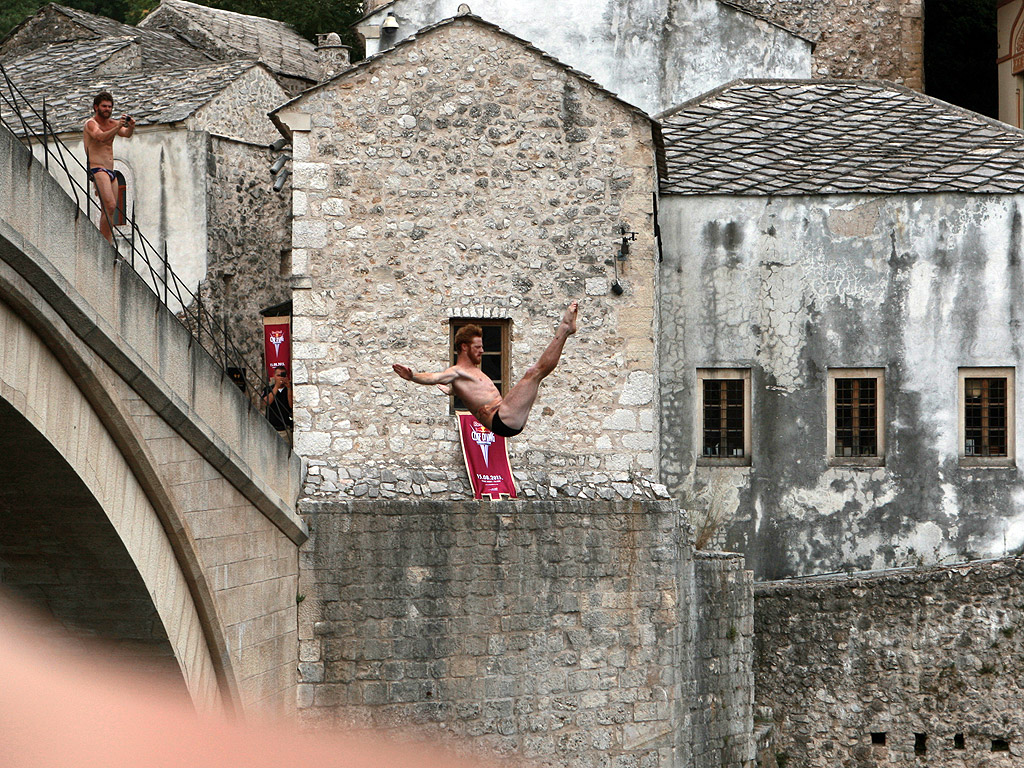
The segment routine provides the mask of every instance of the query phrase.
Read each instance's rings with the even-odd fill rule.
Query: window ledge
[[[696,466],[719,467],[742,467],[751,466],[751,457],[720,458],[700,456],[696,461]]]
[[[1014,458],[999,457],[959,456],[959,466],[962,468],[977,468],[988,469],[995,468],[1012,469],[1016,467]]]
[[[885,460],[881,457],[830,457],[827,464],[831,467],[839,467],[853,469],[874,469],[885,466]]]

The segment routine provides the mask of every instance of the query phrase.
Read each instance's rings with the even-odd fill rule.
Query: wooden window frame
[[[696,419],[696,462],[697,466],[722,467],[740,467],[752,465],[752,423],[751,372],[750,368],[698,368],[697,375]],[[708,381],[741,380],[743,384],[743,457],[713,457],[703,455],[704,431],[704,382]]]
[[[506,318],[488,318],[458,317],[449,319],[449,365],[453,365],[457,357],[454,341],[457,330],[466,325],[474,324],[483,328],[497,327],[501,329],[500,343],[501,345],[499,362],[501,375],[499,390],[501,395],[505,396],[510,387],[511,369],[510,361],[511,343],[511,320]],[[449,397],[449,411],[452,415],[458,412],[455,407],[455,395]],[[493,355],[494,351],[485,349],[485,355]]]
[[[962,367],[958,369],[958,450],[959,466],[966,468],[1015,468],[1015,367],[1010,367]],[[965,384],[966,380],[976,378],[988,379],[997,378],[1006,378],[1006,456],[982,456],[966,454],[966,393]]]
[[[886,445],[885,434],[885,368],[864,367],[862,368],[829,368],[827,386],[827,406],[826,455],[829,466],[863,467],[872,468],[884,466]],[[876,456],[836,456],[836,381],[843,379],[869,379],[876,380],[876,414],[875,418]]]

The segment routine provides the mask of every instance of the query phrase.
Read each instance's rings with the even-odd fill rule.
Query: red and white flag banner
[[[290,317],[264,317],[265,358],[268,374],[272,378],[276,367],[283,366],[288,370],[289,377],[292,373],[290,354]]]
[[[474,498],[479,500],[486,495],[491,500],[498,500],[503,497],[516,499],[516,491],[512,471],[508,457],[505,438],[492,432],[481,424],[471,413],[458,413],[460,441],[469,477],[474,490]]]

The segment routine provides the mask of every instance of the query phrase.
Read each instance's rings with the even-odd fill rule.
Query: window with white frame
[[[745,466],[751,463],[752,438],[751,433],[751,378],[749,369],[703,368],[697,370],[698,400],[698,422],[700,426],[698,464],[712,466]]]
[[[828,373],[827,414],[827,453],[829,464],[836,466],[883,466],[885,453],[884,408],[884,368],[831,368]]]
[[[961,466],[990,467],[1011,467],[1015,465],[1014,426],[1015,414],[1014,410],[1015,372],[1013,367],[996,368],[960,368],[958,379],[959,403],[959,458]]]

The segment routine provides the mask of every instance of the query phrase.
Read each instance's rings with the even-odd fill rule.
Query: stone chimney
[[[340,37],[336,32],[317,35],[317,56],[319,67],[319,81],[323,82],[332,78],[351,67],[349,47],[342,44]]]

